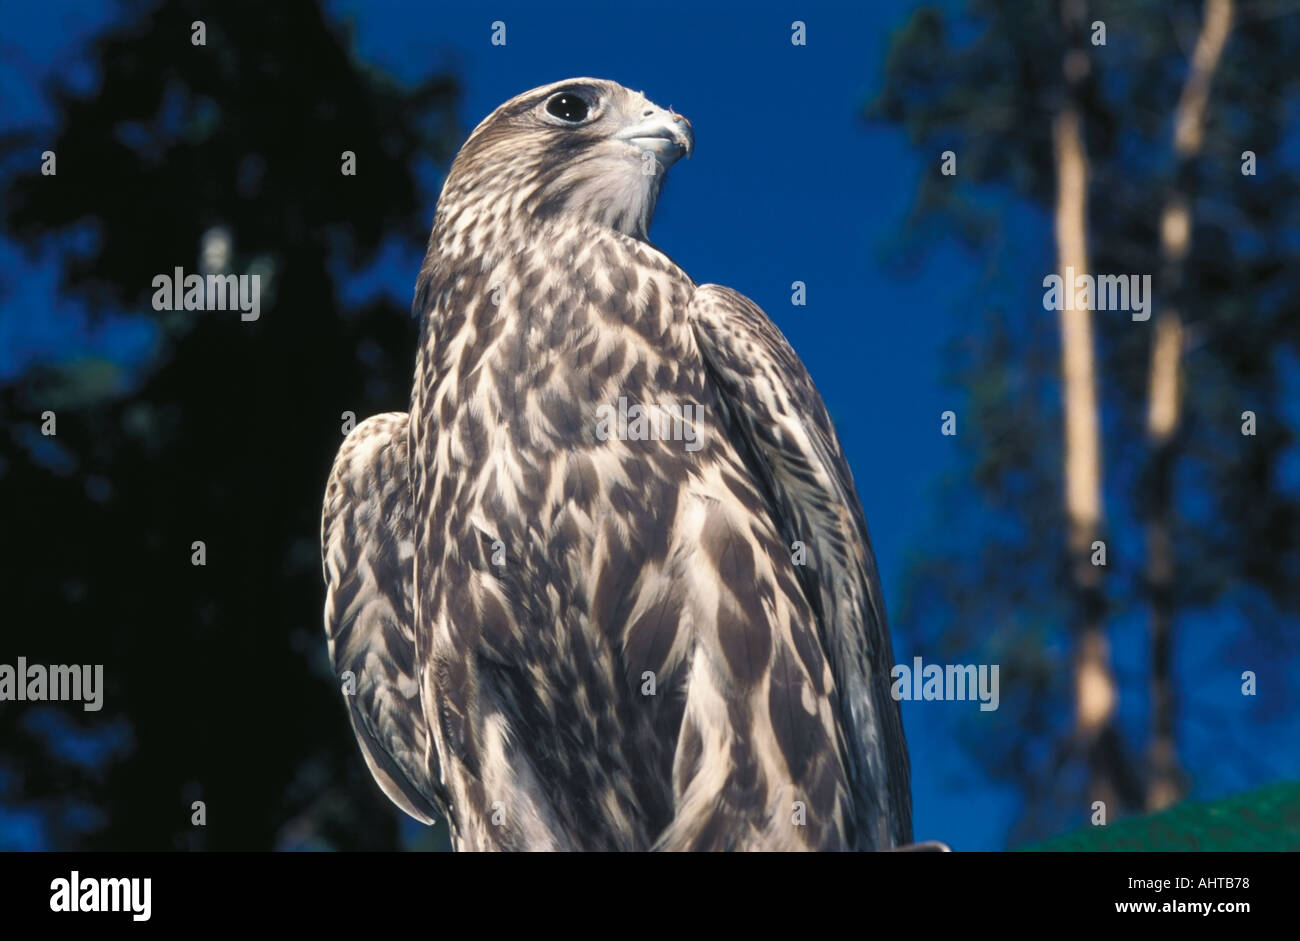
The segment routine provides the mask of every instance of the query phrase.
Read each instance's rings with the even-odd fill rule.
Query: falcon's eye
[[[552,115],[568,122],[579,123],[587,117],[589,110],[587,102],[575,94],[566,92],[555,95],[547,103],[546,110]]]

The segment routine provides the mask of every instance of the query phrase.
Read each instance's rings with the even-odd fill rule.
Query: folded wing
[[[413,818],[432,824],[436,815],[446,816],[447,804],[440,784],[438,760],[422,709],[413,625],[413,526],[408,464],[407,414],[388,413],[368,418],[348,435],[336,457],[326,490],[322,520],[322,557],[327,591],[324,616],[332,665],[343,687],[353,729],[370,770],[386,795]]]
[[[755,304],[735,291],[715,285],[702,285],[696,290],[688,311],[711,377],[730,413],[728,418],[751,452],[754,472],[763,483],[779,526],[790,543],[803,542],[805,564],[794,567],[816,616],[819,640],[831,664],[844,724],[845,748],[858,825],[857,846],[884,849],[911,841],[910,769],[898,703],[889,695],[893,656],[875,561],[852,476],[823,403],[806,370],[779,330]]]

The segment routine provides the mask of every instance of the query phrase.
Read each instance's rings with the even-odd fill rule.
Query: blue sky
[[[939,480],[962,469],[954,439],[940,436],[940,413],[961,408],[962,394],[945,379],[945,348],[978,326],[981,266],[950,243],[933,246],[919,270],[893,271],[887,251],[911,203],[919,173],[935,171],[939,156],[916,153],[897,129],[862,122],[861,107],[877,86],[890,36],[914,4],[893,0],[854,4],[750,3],[722,8],[701,3],[607,4],[444,4],[330,0],[328,9],[352,23],[361,57],[411,81],[450,66],[463,82],[462,119],[466,132],[500,102],[531,87],[584,74],[616,80],[689,117],[697,134],[695,155],[672,169],[650,237],[698,281],[726,284],[752,297],[776,321],[806,364],[826,400],[855,473],[892,611],[898,608],[906,557],[921,550],[940,525],[933,512]],[[96,350],[129,363],[146,357],[153,339],[149,325],[127,320],[90,332],[79,309],[58,294],[55,269],[0,240],[0,380],[36,359]],[[961,849],[1000,849],[1017,806],[1011,798],[979,782],[937,708],[974,708],[968,703],[903,704],[911,752],[917,839],[940,838]],[[94,80],[76,61],[84,40],[116,13],[111,4],[47,0],[6,9],[0,73],[0,130],[50,119],[39,85],[51,73]],[[419,258],[390,252],[349,288],[353,296],[381,290],[408,304]],[[1020,258],[1032,272],[1051,270],[1049,222],[1022,207],[1007,226],[1025,237]],[[1143,652],[1117,648],[1120,670],[1136,669]],[[791,22],[806,23],[808,46],[791,45]],[[807,284],[807,307],[791,306],[793,281]],[[506,46],[489,42],[495,20],[506,23]],[[915,651],[896,633],[896,658],[906,663]],[[436,192],[430,187],[427,214],[431,221]]]

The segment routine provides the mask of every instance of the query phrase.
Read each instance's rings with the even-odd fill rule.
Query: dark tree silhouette
[[[32,705],[0,713],[0,804],[39,814],[54,847],[260,849],[278,846],[394,847],[398,817],[361,762],[324,654],[318,517],[324,483],[348,410],[362,416],[407,405],[417,329],[404,304],[381,298],[353,305],[340,297],[342,280],[394,246],[417,259],[431,220],[431,195],[418,184],[421,163],[445,166],[459,137],[453,114],[458,85],[446,74],[406,88],[354,57],[348,36],[312,2],[177,2],[136,9],[132,22],[97,39],[91,52],[100,87],[89,95],[53,89],[59,125],[52,140],[31,133],[8,141],[4,165],[24,168],[4,189],[5,228],[33,250],[61,252],[67,293],[85,299],[96,316],[149,315],[159,324],[158,350],[142,374],[124,374],[110,361],[82,360],[35,368],[0,393],[0,573],[6,604],[0,662],[103,663],[106,688],[102,712],[83,712],[74,704]],[[237,311],[153,312],[151,279],[179,267],[198,274],[204,233],[223,231],[231,248],[228,271],[262,274],[261,319],[244,323]],[[43,150],[57,153],[57,176],[38,173]],[[57,436],[40,435],[41,415],[57,414]],[[193,801],[206,803],[206,827],[191,825]],[[343,151],[356,153],[356,175],[341,173]],[[206,543],[206,565],[192,565],[193,542]],[[191,44],[195,20],[205,23],[206,45]]]

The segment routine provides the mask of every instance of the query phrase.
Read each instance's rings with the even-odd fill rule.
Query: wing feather
[[[806,564],[795,567],[819,623],[819,640],[830,661],[844,721],[845,748],[858,822],[858,846],[879,848],[911,842],[910,770],[899,705],[889,693],[893,655],[874,555],[852,476],[823,402],[805,368],[782,334],[758,306],[736,291],[715,285],[701,285],[695,292],[688,312],[708,369],[730,414],[728,419],[747,445],[786,539],[806,545]]]
[[[433,823],[437,813],[446,816],[447,805],[439,781],[439,763],[422,710],[413,625],[413,536],[406,413],[388,413],[369,418],[349,434],[336,457],[326,490],[322,520],[323,569],[326,583],[325,624],[332,666],[339,677],[350,671],[355,676],[355,694],[345,696],[351,722],[367,764],[385,794],[409,815],[425,823]]]

